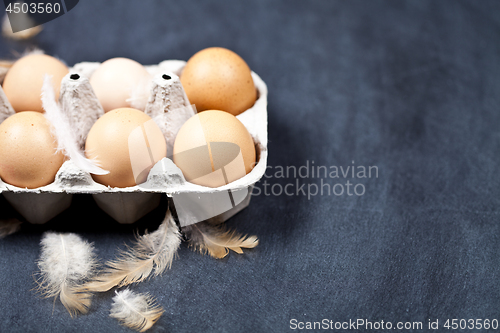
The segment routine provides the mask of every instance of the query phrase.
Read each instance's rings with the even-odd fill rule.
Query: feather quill
[[[122,291],[116,291],[116,296],[113,297],[113,304],[110,312],[110,316],[120,321],[122,325],[136,330],[140,332],[144,332],[153,326],[158,320],[164,312],[164,310],[150,294],[138,294],[127,289]]]
[[[121,287],[146,280],[150,275],[158,276],[171,266],[172,262],[181,242],[181,236],[177,226],[169,210],[168,209],[165,219],[156,231],[139,236],[134,246],[121,251],[117,259],[107,262],[104,271],[98,275],[86,285],[86,290],[101,292],[107,291],[116,286]]]
[[[20,229],[22,222],[14,218],[9,219],[5,220],[0,220],[0,239],[12,234],[16,232]]]
[[[66,115],[62,111],[55,98],[54,88],[53,87],[50,76],[46,75],[44,81],[42,88],[42,104],[45,111],[45,116],[52,126],[53,130],[58,142],[58,150],[62,151],[68,157],[82,170],[97,175],[104,175],[109,173],[109,171],[104,170],[99,167],[96,162],[86,158],[78,147],[77,138],[75,137],[75,133],[72,129]]]
[[[227,231],[220,227],[214,226],[206,222],[200,222],[198,223],[183,227],[182,230],[188,239],[190,246],[202,253],[207,253],[213,257],[219,259],[224,258],[229,253],[229,249],[239,254],[243,253],[242,248],[253,248],[257,246],[259,242],[257,236],[242,236],[234,231]]]
[[[72,317],[76,316],[79,313],[86,313],[91,303],[91,294],[82,289],[82,282],[89,279],[95,272],[97,265],[97,261],[93,245],[85,241],[77,235],[71,233],[67,234],[50,232],[46,232],[42,238],[41,243],[41,254],[38,263],[41,276],[37,281],[39,289],[42,295],[48,298],[59,296],[61,301]]]

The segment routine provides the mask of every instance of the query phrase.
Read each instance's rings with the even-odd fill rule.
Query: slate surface
[[[360,319],[400,322],[438,320],[442,331],[446,318],[500,319],[500,246],[499,229],[500,179],[498,172],[500,157],[500,3],[496,1],[252,1],[108,1],[86,0],[62,17],[46,24],[42,33],[31,42],[0,41],[0,58],[34,45],[72,64],[83,61],[102,61],[120,55],[148,65],[166,59],[187,59],[198,50],[211,46],[226,46],[241,55],[269,86],[269,176],[256,186],[262,191],[252,199],[251,205],[227,223],[240,232],[259,235],[261,243],[256,249],[218,261],[198,254],[183,245],[170,271],[163,276],[132,287],[135,291],[152,293],[167,311],[150,332],[289,332],[291,319],[303,322],[327,319],[337,322]],[[131,241],[134,230],[155,229],[165,212],[166,203],[133,226],[119,226],[97,208],[90,196],[76,196],[71,209],[43,226],[24,225],[20,232],[0,241],[0,332],[130,332],[108,316],[113,292],[96,296],[90,313],[72,320],[60,303],[38,298],[33,292],[40,237],[45,230],[72,231],[95,243],[102,260],[112,258],[118,248]],[[306,178],[282,177],[279,167],[298,167],[327,166],[328,174]],[[335,167],[374,166],[371,178],[345,177],[332,178]],[[327,184],[343,195],[324,194],[307,197],[307,190]],[[364,195],[348,195],[346,182],[364,185]],[[265,195],[286,187],[291,195]],[[13,215],[2,199],[2,216]]]

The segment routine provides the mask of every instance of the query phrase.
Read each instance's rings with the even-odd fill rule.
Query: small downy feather
[[[59,296],[62,303],[66,308],[72,317],[80,313],[86,313],[91,303],[91,294],[83,290],[82,286],[83,282],[89,279],[95,272],[97,265],[97,261],[93,245],[84,240],[77,235],[69,233],[65,234],[61,233],[47,232],[43,236],[41,242],[41,254],[38,263],[41,277],[37,281],[40,293],[47,298]]]
[[[121,324],[125,326],[140,332],[144,332],[153,326],[158,320],[164,312],[164,310],[155,300],[150,294],[141,294],[135,293],[128,289],[121,291],[115,291],[117,295],[113,297],[113,304],[110,312],[110,316],[120,321]]]
[[[253,248],[257,246],[259,242],[257,236],[242,236],[234,231],[227,231],[220,227],[212,225],[206,222],[201,222],[181,228],[188,239],[190,246],[203,253],[207,253],[213,257],[219,259],[224,258],[228,253],[229,249],[239,254],[243,253],[242,248]]]
[[[172,262],[181,242],[181,236],[177,226],[169,210],[168,209],[165,219],[156,231],[139,236],[133,247],[129,247],[121,252],[117,259],[107,262],[104,271],[98,275],[86,285],[86,290],[101,292],[107,291],[116,286],[121,287],[134,283],[143,281],[152,275],[157,276],[161,274],[167,269],[171,267]]]
[[[22,222],[14,218],[9,219],[5,220],[0,220],[0,239],[1,239],[16,232],[20,229]]]
[[[60,107],[55,98],[54,90],[50,76],[46,75],[44,79],[42,90],[42,104],[45,111],[45,116],[52,126],[55,137],[56,136],[58,143],[58,150],[60,150],[76,164],[81,170],[98,175],[104,175],[109,173],[109,171],[104,170],[99,167],[96,162],[86,158],[81,151],[78,146],[77,140],[75,136],[75,131],[72,130],[66,115],[62,112]]]

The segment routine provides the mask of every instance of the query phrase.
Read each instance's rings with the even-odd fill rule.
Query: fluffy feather
[[[104,292],[116,286],[121,287],[134,283],[143,281],[152,275],[157,276],[170,267],[181,241],[180,233],[170,212],[168,210],[165,219],[156,231],[152,233],[146,233],[142,236],[137,237],[137,240],[134,246],[122,251],[117,259],[110,261],[106,263],[107,268],[100,274],[86,285],[86,290],[93,291]]]
[[[257,236],[242,236],[234,231],[226,231],[220,227],[214,226],[206,222],[201,222],[196,224],[190,225],[182,228],[191,246],[202,253],[207,253],[213,257],[219,259],[224,258],[228,253],[230,249],[237,253],[241,254],[243,253],[242,248],[253,248],[257,246],[259,242]]]
[[[16,232],[20,229],[22,222],[14,218],[9,219],[5,220],[0,220],[0,239],[12,234]]]
[[[93,245],[85,241],[75,234],[67,234],[50,232],[46,232],[42,238],[41,243],[41,254],[38,263],[41,276],[37,281],[40,292],[47,298],[59,296],[62,303],[66,308],[72,317],[78,314],[87,312],[91,302],[91,295],[82,289],[82,282],[89,279],[95,272],[97,265],[97,260],[95,254]]]
[[[66,116],[62,111],[55,98],[54,89],[52,85],[50,76],[46,75],[44,79],[42,90],[42,104],[45,111],[45,116],[51,124],[58,143],[58,150],[60,150],[76,164],[81,170],[98,175],[104,175],[109,173],[109,171],[104,170],[99,167],[96,162],[86,158],[78,147],[77,139],[75,136],[75,132],[71,128],[70,123]]]
[[[148,294],[138,294],[127,289],[122,291],[116,291],[116,296],[113,297],[113,304],[110,312],[110,316],[120,321],[122,325],[123,325],[140,332],[144,332],[153,326],[165,311],[160,305],[158,305],[152,296]]]

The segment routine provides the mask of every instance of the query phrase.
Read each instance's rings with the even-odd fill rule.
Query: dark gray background
[[[167,311],[150,332],[289,332],[289,320],[318,321],[327,318],[336,321],[363,318],[375,321],[424,321],[439,319],[441,324],[448,318],[500,319],[500,246],[499,229],[500,179],[497,169],[500,161],[500,2],[494,1],[202,1],[82,1],[65,16],[47,24],[33,42],[1,41],[0,57],[7,58],[33,44],[71,64],[83,61],[101,61],[121,55],[149,65],[167,59],[187,59],[197,51],[210,46],[224,46],[240,54],[269,86],[269,166],[301,166],[307,162],[325,166],[378,165],[379,178],[350,180],[367,186],[364,196],[270,196],[254,196],[250,206],[226,223],[241,232],[259,235],[261,243],[256,249],[218,261],[191,251],[184,243],[171,269],[161,277],[132,287],[135,291],[152,293]],[[101,259],[111,259],[117,248],[132,240],[134,229],[156,228],[166,210],[166,203],[133,226],[120,226],[97,209],[90,196],[78,196],[70,210],[43,226],[24,225],[20,232],[0,241],[0,332],[70,331],[89,332],[129,331],[108,316],[113,292],[96,296],[89,314],[72,320],[60,302],[40,299],[32,291],[41,234],[47,230],[72,231],[95,243]],[[272,178],[267,183],[284,185],[296,179]],[[320,183],[320,179],[300,179],[301,184]],[[329,184],[345,183],[346,179],[325,179]],[[4,206],[5,217],[13,213]]]

